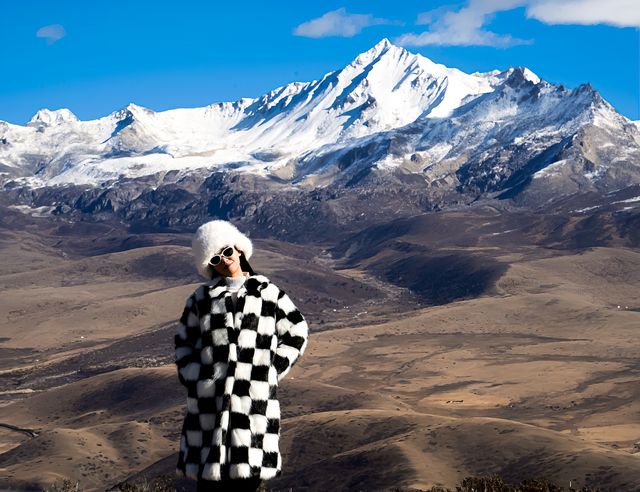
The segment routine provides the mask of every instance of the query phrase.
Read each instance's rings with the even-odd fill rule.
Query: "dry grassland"
[[[359,267],[334,271],[314,248],[287,248],[265,240],[253,266],[289,290],[311,322],[308,352],[281,385],[283,476],[268,485],[294,491],[375,491],[401,487],[453,486],[467,476],[497,473],[509,480],[543,477],[565,487],[590,485],[612,490],[640,490],[640,252],[621,248],[603,248],[540,258],[504,252],[493,258],[506,267],[488,294],[431,307],[397,306],[407,291],[374,279]],[[84,258],[79,255],[66,257],[33,234],[6,230],[0,239],[3,257],[12,259],[0,271],[0,422],[15,428],[0,427],[0,473],[3,489],[43,486],[65,477],[78,481],[87,490],[103,490],[128,478],[172,473],[185,398],[174,373],[172,349],[173,328],[184,300],[195,286],[187,248],[179,245],[150,246]]]

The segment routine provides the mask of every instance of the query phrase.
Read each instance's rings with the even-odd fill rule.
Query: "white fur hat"
[[[234,225],[227,221],[221,220],[213,220],[202,225],[198,228],[192,241],[192,250],[198,272],[207,279],[212,279],[213,271],[209,263],[210,259],[224,248],[228,246],[234,246],[237,250],[241,251],[247,260],[250,258],[253,252],[253,246],[251,240],[237,229]]]

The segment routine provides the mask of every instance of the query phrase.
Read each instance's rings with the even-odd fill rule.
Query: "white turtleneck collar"
[[[248,273],[247,275],[244,271],[243,275],[238,277],[224,277],[225,282],[228,288],[232,292],[237,292],[244,283],[248,277]]]

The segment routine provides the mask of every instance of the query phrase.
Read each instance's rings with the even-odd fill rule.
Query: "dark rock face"
[[[202,223],[213,218],[221,218],[237,222],[257,237],[277,238],[300,243],[330,243],[341,256],[348,248],[340,246],[342,237],[354,237],[354,241],[366,243],[371,251],[376,248],[377,237],[387,237],[389,228],[417,227],[410,218],[424,213],[465,208],[478,201],[478,190],[443,193],[428,186],[419,175],[396,170],[392,173],[373,172],[355,187],[337,185],[313,189],[296,188],[266,177],[244,174],[220,172],[178,179],[167,175],[154,181],[147,177],[137,180],[131,179],[105,187],[82,186],[9,189],[0,194],[3,204],[52,208],[51,214],[65,220],[91,222],[115,222],[125,225],[135,232],[178,232],[193,231]],[[605,195],[597,190],[556,197],[541,208],[552,212],[588,209],[594,207],[589,224],[583,216],[572,227],[572,246],[577,248],[603,244],[609,241],[606,231],[612,226],[629,243],[638,243],[633,210],[617,212],[623,207],[601,208],[599,204],[607,204],[638,195],[637,186],[631,185],[614,194]],[[526,194],[518,194],[533,179],[524,171],[517,171],[501,187],[507,189],[495,196],[508,207],[515,205],[525,213],[529,210],[541,210],[540,202]],[[456,233],[437,220],[431,224],[434,236],[440,234],[450,238]],[[549,241],[558,240],[567,245],[568,238],[560,235],[560,229],[538,232]],[[484,193],[481,202],[497,204],[490,193]],[[353,236],[360,231],[366,231],[364,236]],[[547,199],[549,195],[541,192],[541,197]],[[536,227],[534,220],[529,227]]]
[[[433,205],[404,179],[371,176],[366,184],[357,188],[332,187],[307,190],[284,185],[272,179],[246,174],[219,172],[206,176],[192,177],[188,180],[176,181],[166,176],[151,186],[150,179],[128,180],[105,187],[70,187],[6,190],[3,194],[7,202],[35,207],[53,206],[52,214],[64,218],[85,221],[116,221],[125,223],[136,231],[189,231],[211,218],[221,218],[240,222],[258,236],[283,238],[296,242],[331,239],[341,232],[358,230],[364,226],[386,220],[398,215],[409,215],[433,209]]]
[[[458,190],[462,192],[470,192],[480,195],[485,193],[506,190],[499,198],[511,198],[522,192],[531,181],[533,174],[559,159],[559,154],[570,144],[570,139],[566,139],[558,143],[551,145],[538,154],[533,156],[524,148],[516,146],[508,146],[502,149],[496,149],[495,153],[480,161],[465,164],[457,171],[456,175],[460,182]],[[509,156],[508,160],[503,159],[505,154]]]

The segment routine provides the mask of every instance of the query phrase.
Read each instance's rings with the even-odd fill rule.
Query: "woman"
[[[202,225],[196,232],[192,246],[198,272],[207,279],[187,300],[175,337],[176,361],[180,382],[187,388],[187,411],[182,430],[177,470],[179,474],[198,480],[198,491],[256,491],[261,481],[281,475],[282,460],[279,449],[280,411],[277,395],[278,384],[304,352],[307,344],[308,328],[304,318],[288,296],[265,276],[255,274],[247,262],[253,251],[252,241],[229,222],[217,220]]]

